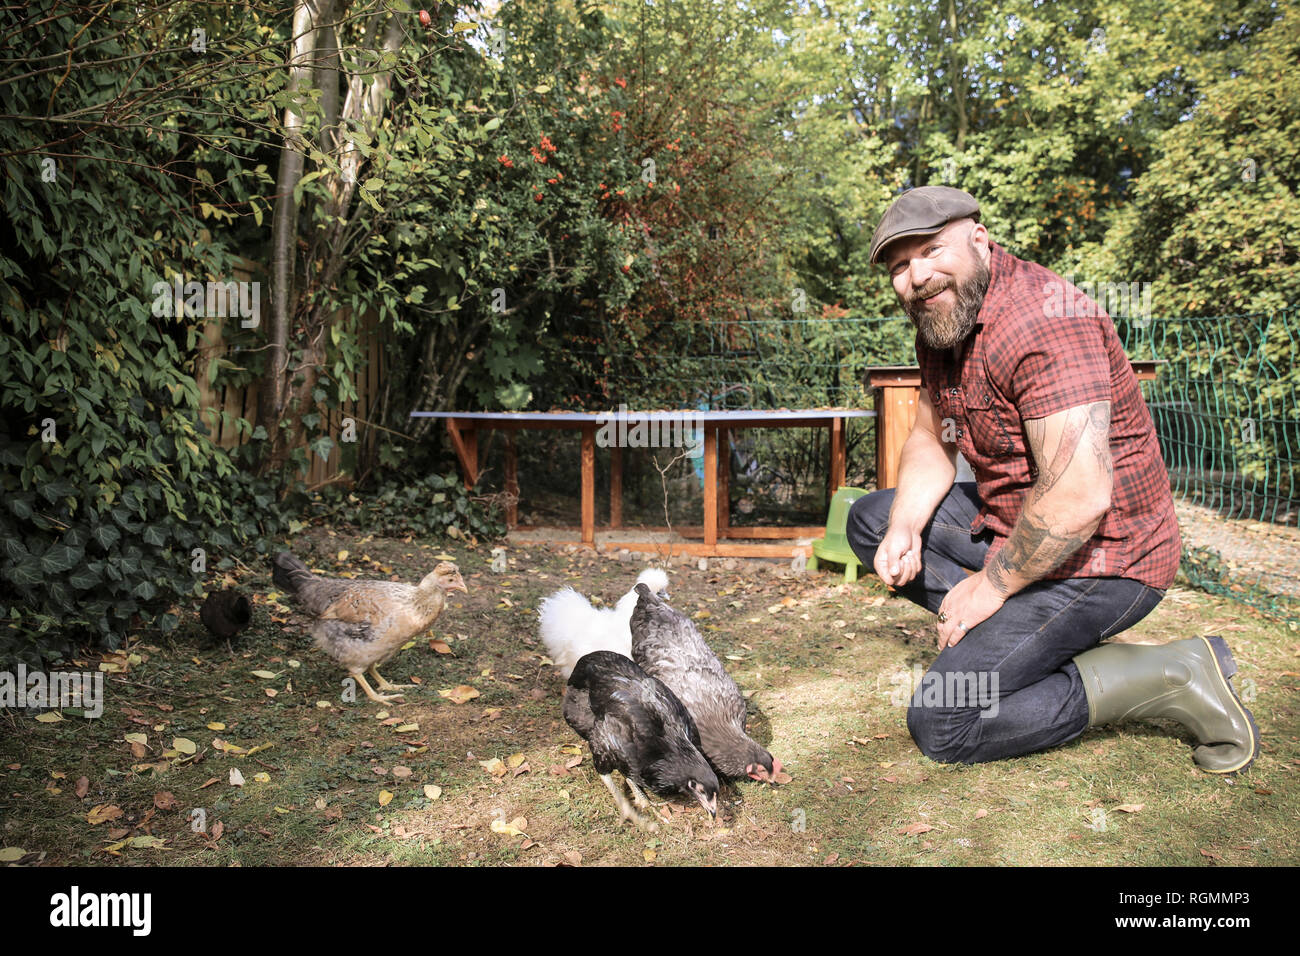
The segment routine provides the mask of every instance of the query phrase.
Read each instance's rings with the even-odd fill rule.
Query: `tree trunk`
[[[272,224],[271,279],[271,314],[267,337],[268,366],[260,387],[258,422],[266,431],[269,451],[261,463],[263,474],[283,466],[289,447],[279,425],[286,406],[289,331],[296,309],[294,281],[297,252],[298,207],[293,193],[303,175],[306,142],[303,130],[304,116],[288,105],[284,114],[285,143],[281,154],[277,179],[277,192]],[[296,0],[292,31],[288,91],[293,94],[310,88],[314,77],[313,61],[320,23],[332,12],[334,0]]]
[[[951,49],[950,64],[953,101],[956,114],[957,129],[956,138],[956,149],[958,153],[963,153],[968,130],[968,118],[966,105],[967,91],[964,75],[964,62],[958,51],[959,38],[957,23],[956,0],[948,0],[948,24],[951,36]]]

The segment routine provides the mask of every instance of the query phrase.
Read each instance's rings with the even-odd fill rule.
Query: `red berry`
[[[419,12],[419,22],[423,27],[428,28],[431,23],[431,18],[427,10],[421,9]]]

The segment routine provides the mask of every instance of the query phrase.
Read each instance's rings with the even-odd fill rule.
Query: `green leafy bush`
[[[317,509],[318,517],[343,521],[369,534],[384,535],[402,535],[411,534],[444,538],[469,538],[494,540],[503,536],[506,530],[501,512],[494,499],[466,489],[455,474],[439,475],[434,474],[411,480],[390,478],[367,494],[330,489],[322,495],[325,507]]]

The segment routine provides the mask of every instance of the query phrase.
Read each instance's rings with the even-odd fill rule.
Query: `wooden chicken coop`
[[[826,427],[829,437],[828,496],[844,484],[847,461],[845,426],[849,419],[875,417],[874,411],[848,409],[684,411],[627,412],[628,417],[654,420],[690,418],[702,425],[704,470],[704,525],[672,529],[693,541],[671,543],[671,553],[705,557],[791,557],[796,549],[809,554],[809,546],[795,543],[798,539],[820,537],[824,527],[731,527],[729,515],[729,469],[718,448],[725,447],[731,429]],[[507,431],[505,455],[505,489],[511,503],[507,505],[507,526],[513,530],[532,530],[517,521],[518,478],[514,432],[531,429],[566,429],[580,431],[581,514],[580,539],[571,543],[596,547],[595,496],[596,432],[611,416],[607,413],[547,412],[413,412],[412,417],[443,418],[467,487],[472,487],[479,477],[478,431],[496,429]],[[611,447],[609,523],[601,532],[623,529],[622,502],[622,447]],[[647,542],[601,541],[603,550],[647,550]],[[652,526],[644,531],[662,532],[670,529]],[[772,544],[754,540],[770,539]]]

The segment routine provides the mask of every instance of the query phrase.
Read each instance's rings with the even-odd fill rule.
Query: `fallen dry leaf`
[[[524,835],[527,825],[526,817],[518,816],[508,823],[500,819],[493,819],[491,823],[491,830],[496,833],[506,835],[515,836]]]
[[[901,835],[917,835],[934,830],[933,826],[927,823],[918,822],[909,825],[895,832]]]
[[[1126,804],[1115,807],[1116,812],[1133,813],[1137,813],[1143,810],[1145,804]]]
[[[155,794],[153,799],[154,805],[157,809],[164,810],[173,809],[176,805],[177,801],[172,793],[167,791],[162,791]]]
[[[569,851],[564,854],[564,859],[572,866],[579,866],[583,860],[582,854],[575,850],[573,851]]]
[[[381,807],[387,806],[391,802],[394,797],[393,793],[387,790],[381,790],[378,796],[378,802]]]
[[[229,781],[231,785],[242,787],[245,782],[243,775],[238,768],[231,768],[229,775]]]
[[[94,825],[119,818],[123,815],[123,811],[115,805],[101,804],[92,808],[87,815],[87,819],[90,824]]]
[[[451,700],[454,704],[462,704],[470,700],[480,696],[480,692],[474,687],[467,685],[460,685],[452,689],[439,690],[439,695],[444,698]]]
[[[423,788],[424,795],[428,800],[433,801],[437,800],[441,796],[442,790],[440,786],[434,785],[425,785]]]
[[[75,790],[76,796],[79,798],[83,798],[87,795],[89,787],[89,781],[87,777],[83,776],[78,779]]]
[[[440,654],[451,654],[452,652],[450,646],[441,640],[434,639],[429,641],[429,648]]]
[[[981,819],[988,816],[989,811],[986,809],[978,809],[975,814],[975,819]]]
[[[508,771],[506,765],[498,758],[492,758],[489,760],[483,761],[479,761],[480,765],[488,772],[495,777],[503,777]]]

